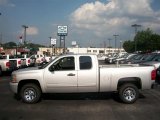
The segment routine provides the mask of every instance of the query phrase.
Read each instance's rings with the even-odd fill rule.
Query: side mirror
[[[55,68],[53,64],[52,66],[49,67],[49,71],[52,72],[56,69]]]

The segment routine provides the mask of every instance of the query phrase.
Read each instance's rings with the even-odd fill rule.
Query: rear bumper
[[[160,85],[157,83],[153,83],[151,87],[153,89],[157,89]]]

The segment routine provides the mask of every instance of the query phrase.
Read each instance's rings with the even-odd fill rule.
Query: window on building
[[[99,50],[99,53],[104,53],[104,50]]]
[[[87,50],[88,53],[91,53],[91,50]]]

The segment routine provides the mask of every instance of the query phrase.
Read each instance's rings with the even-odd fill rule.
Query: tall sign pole
[[[116,34],[112,35],[115,37],[115,51],[117,46],[116,45],[117,41],[117,37],[120,36]]]
[[[52,56],[55,55],[55,49],[56,43],[56,39],[51,38],[52,51]]]
[[[58,26],[58,31],[57,35],[60,36],[60,48],[63,48],[63,55],[65,52],[65,36],[67,36],[68,32],[68,27],[66,26]],[[63,41],[63,45],[62,43]]]
[[[29,27],[25,25],[22,25],[22,26],[24,29],[24,46],[26,43],[26,29]]]

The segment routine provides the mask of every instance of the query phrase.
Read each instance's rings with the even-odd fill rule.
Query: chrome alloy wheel
[[[24,97],[26,100],[27,101],[31,101],[35,99],[37,95],[36,96],[36,91],[32,88],[27,88],[24,92]]]
[[[125,89],[123,93],[124,99],[126,99],[126,101],[130,101],[134,100],[136,96],[136,92],[135,89],[134,89],[130,87],[129,87]]]

